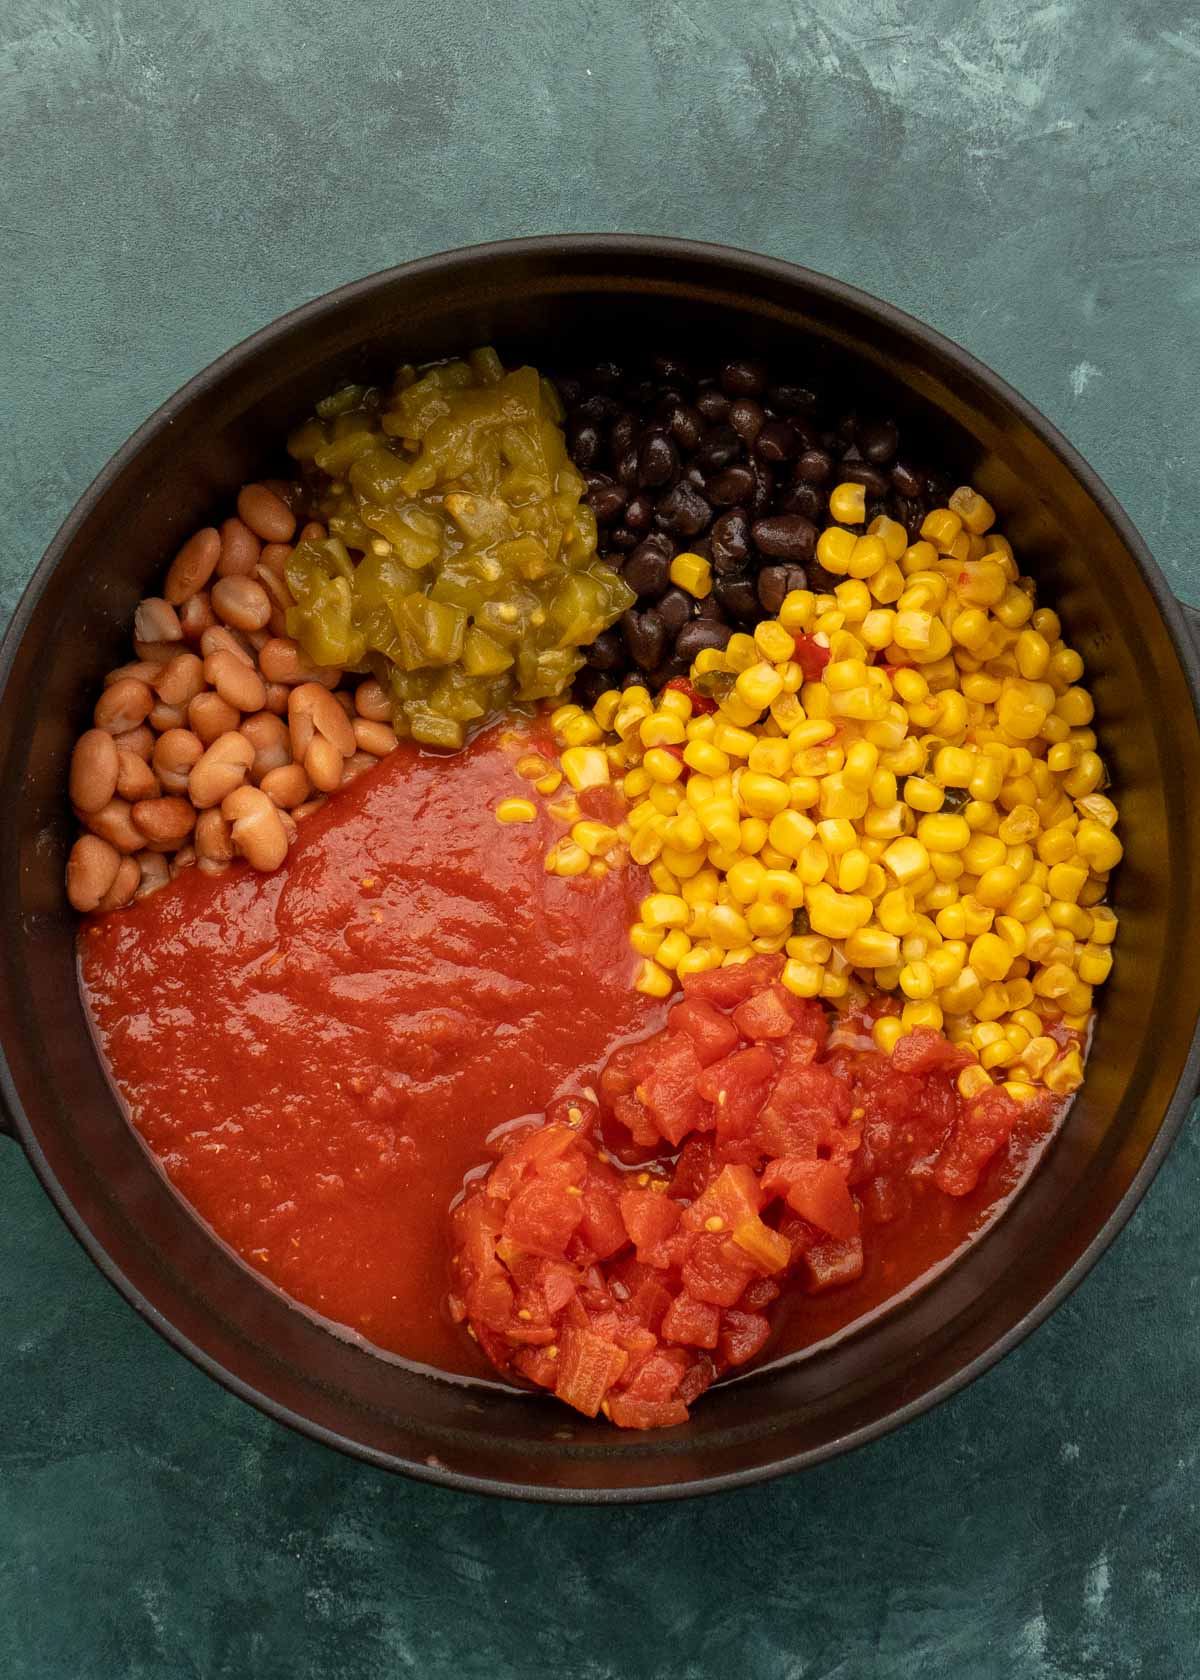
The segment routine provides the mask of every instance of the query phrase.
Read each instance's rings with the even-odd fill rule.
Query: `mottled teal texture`
[[[0,397],[4,540],[0,547],[0,619],[9,613],[43,546],[95,471],[152,408],[225,347],[286,309],[349,279],[408,257],[495,236],[576,229],[668,232],[745,244],[855,281],[921,316],[987,360],[1063,427],[1125,502],[1181,595],[1200,601],[1196,519],[1200,14],[1180,1],[824,1],[616,0],[606,5],[327,0],[10,0],[0,17]],[[267,1422],[175,1356],[104,1284],[59,1224],[14,1146],[0,1144],[0,1674],[8,1680],[294,1680],[421,1676],[838,1680],[907,1675],[972,1680],[1192,1679],[1199,1671],[1200,1272],[1194,1211],[1200,1144],[1193,1124],[1111,1256],[1048,1326],[971,1390],[894,1438],[797,1479],[689,1505],[603,1512],[511,1507],[412,1485],[348,1462]]]

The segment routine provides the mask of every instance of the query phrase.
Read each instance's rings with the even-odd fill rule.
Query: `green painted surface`
[[[11,0],[0,19],[0,305],[5,539],[0,548],[0,620],[6,618],[38,555],[91,476],[151,408],[228,345],[289,307],[359,274],[450,245],[517,233],[611,228],[721,239],[804,261],[890,298],[969,346],[1057,420],[1122,498],[1182,595],[1200,601],[1192,477],[1196,455],[1200,14],[1175,0],[949,3],[763,0],[750,11],[709,0],[628,0],[534,11],[513,0],[484,5],[238,0],[186,7],[169,0]],[[502,1506],[389,1479],[296,1438],[223,1393],[138,1322],[74,1246],[13,1146],[0,1146],[0,1674],[11,1680],[560,1675],[589,1680],[733,1673],[757,1680],[946,1675],[961,1680],[1188,1677],[1199,1673],[1200,1272],[1193,1211],[1200,1147],[1193,1123],[1115,1251],[1048,1326],[971,1390],[899,1435],[801,1478],[689,1505],[600,1512]]]

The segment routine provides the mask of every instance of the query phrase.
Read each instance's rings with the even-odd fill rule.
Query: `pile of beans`
[[[733,633],[775,613],[791,589],[829,591],[842,579],[828,576],[814,558],[817,534],[830,520],[830,493],[839,483],[861,483],[866,491],[865,521],[849,528],[858,534],[880,513],[901,522],[914,541],[926,514],[950,495],[951,481],[902,454],[899,429],[891,418],[829,417],[813,389],[781,378],[763,362],[741,358],[705,370],[666,354],[635,368],[601,361],[574,377],[559,378],[570,455],[585,476],[599,529],[599,551],[638,595],[638,603],[593,643],[573,691],[580,704],[591,705],[604,690],[644,680],[652,691],[685,672],[702,648],[724,648]],[[683,550],[710,560],[714,587],[702,600],[671,582],[671,560]]]
[[[355,678],[352,691],[338,691],[342,671],[312,666],[284,631],[290,598],[283,574],[297,532],[299,492],[292,484],[273,481],[243,486],[235,515],[191,535],[169,567],[161,596],[142,600],[134,615],[133,661],[109,672],[89,728],[76,743],[70,771],[70,798],[83,832],[72,847],[66,871],[69,900],[78,911],[111,910],[157,889],[187,866],[220,874],[237,855],[263,871],[278,867],[296,836],[298,821],[396,745],[388,697],[377,682]],[[324,527],[309,524],[299,537],[325,537]]]

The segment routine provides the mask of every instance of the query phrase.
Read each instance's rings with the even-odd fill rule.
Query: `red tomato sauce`
[[[192,869],[146,901],[86,923],[80,941],[82,983],[102,1049],[132,1120],[177,1189],[240,1256],[298,1301],[388,1350],[449,1371],[479,1373],[487,1368],[467,1335],[447,1318],[448,1207],[467,1172],[489,1158],[484,1138],[500,1124],[545,1109],[559,1092],[596,1073],[615,1044],[660,1022],[664,1009],[630,990],[636,962],[626,937],[643,883],[635,870],[581,883],[546,875],[544,853],[563,829],[544,814],[529,825],[498,825],[493,812],[498,801],[523,791],[512,762],[546,740],[492,730],[455,757],[430,757],[405,744],[309,818],[282,868],[266,878],[240,863],[216,879]]]

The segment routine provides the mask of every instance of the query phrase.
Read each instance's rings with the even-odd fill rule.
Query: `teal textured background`
[[[289,307],[370,270],[445,247],[524,232],[608,229],[673,233],[743,244],[850,279],[923,317],[996,367],[1065,430],[1120,496],[1183,597],[1200,600],[1194,490],[1200,275],[1200,13],[1183,3],[765,0],[748,10],[712,0],[562,0],[559,5],[213,0],[10,0],[0,21],[0,486],[0,623],[6,620],[43,547],[93,474],[150,410],[228,345]],[[1200,1274],[1194,1212],[1200,1141],[1193,1121],[1126,1234],[1050,1324],[972,1389],[894,1437],[802,1477],[687,1505],[602,1511],[506,1506],[390,1479],[291,1435],[225,1394],[141,1325],[73,1245],[14,1146],[0,1144],[0,1674],[11,1680],[552,1675],[592,1680],[736,1673],[750,1680],[833,1680],[917,1675],[969,1680],[1156,1680],[1199,1673]]]

